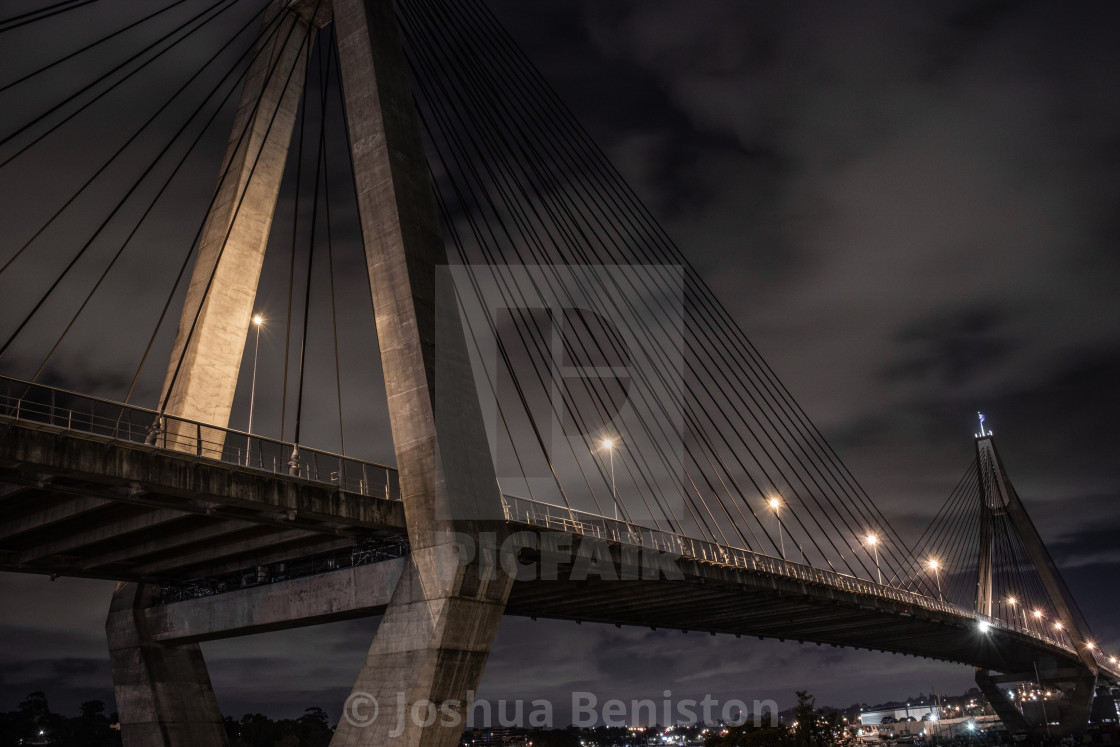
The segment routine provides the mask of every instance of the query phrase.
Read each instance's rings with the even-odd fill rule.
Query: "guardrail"
[[[704,562],[729,566],[826,586],[857,594],[891,600],[927,610],[946,613],[987,623],[991,627],[1013,631],[1043,641],[1072,653],[1077,653],[1068,643],[1044,636],[1015,623],[982,615],[968,609],[910,591],[883,585],[856,577],[742,549],[723,546],[716,543],[551,504],[507,495],[502,495],[506,521],[593,537],[609,541],[649,548]]]
[[[130,443],[143,444],[159,449],[213,460],[271,474],[283,474],[337,487],[350,493],[394,499],[400,499],[399,481],[394,468],[278,440],[167,415],[151,410],[0,375],[0,416]]]

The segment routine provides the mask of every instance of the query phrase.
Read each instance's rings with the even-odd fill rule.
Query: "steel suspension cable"
[[[84,87],[48,109],[0,140],[1,147],[91,89],[162,43],[178,34],[211,11],[218,10],[182,36],[117,80],[12,154],[0,162],[0,168],[26,152],[82,112],[187,39],[225,12],[233,7],[239,0],[217,0],[215,2],[180,26],[149,45]],[[226,3],[224,8],[218,7]]]
[[[109,168],[128,148],[194,81],[221,53],[226,50],[247,27],[263,13],[263,8],[236,34],[190,78],[129,137],[71,196],[0,268],[0,276],[51,226],[58,217],[64,213],[93,182]]]
[[[341,387],[340,350],[336,306],[331,217],[330,190],[330,171],[327,159],[326,141],[324,136],[320,141],[321,157],[325,174],[323,191],[327,249],[329,290],[335,371],[336,394],[339,420],[340,451],[341,455],[346,455]],[[323,117],[323,132],[327,125],[327,101],[331,68],[330,61],[335,55],[329,55],[325,65],[322,59],[322,45],[319,46],[319,56],[322,81],[321,85]],[[328,44],[333,50],[338,41],[332,24]],[[341,90],[341,80],[338,88]]]
[[[511,200],[506,200],[514,211],[514,223],[521,226],[522,235],[534,245],[539,244],[539,238],[533,233],[531,228],[526,228],[525,217],[518,218],[517,202]],[[588,394],[596,400],[596,406],[601,416],[605,410],[605,406],[602,400],[601,393],[597,390],[593,390],[586,386],[586,380],[584,380],[584,387]],[[574,357],[579,357],[571,347],[571,341],[567,335],[559,334],[564,350]],[[497,184],[499,189],[504,192],[506,190],[500,186],[502,177],[490,171],[487,166],[488,175],[491,182]],[[584,434],[588,432],[586,421],[582,421],[583,430]],[[439,74],[433,74],[429,77],[439,79]],[[511,182],[515,181],[514,176],[507,177]],[[576,411],[576,417],[582,417],[582,413]],[[654,515],[655,522],[657,521],[655,513],[651,511],[649,512]],[[481,147],[476,141],[475,148]],[[492,202],[491,209],[496,210]],[[440,98],[447,98],[445,95]],[[583,320],[586,326],[586,319]],[[408,9],[404,9],[406,13]]]
[[[65,0],[37,10],[16,15],[0,21],[0,33],[16,29],[70,11],[97,1],[98,0]]]
[[[86,242],[70,261],[58,277],[53,282],[0,348],[0,357],[7,351],[15,339],[36,314],[101,234],[166,154],[187,125],[185,124],[165,146],[126,192]]]
[[[592,394],[596,396],[599,400],[599,407],[600,411],[602,410],[601,397],[598,397],[598,392],[592,392]],[[531,232],[527,237],[532,243],[537,244],[536,240],[532,238]],[[570,353],[574,355],[574,351],[571,350],[570,346],[566,345],[565,349]],[[562,336],[560,337],[565,340],[565,343],[570,342]],[[576,417],[580,417],[580,413],[576,412]],[[587,430],[586,426],[584,426],[583,431],[586,432]],[[498,178],[492,175],[491,176],[492,179],[496,179]],[[597,467],[601,467],[601,463],[597,463]],[[570,406],[566,403],[565,404],[570,410]],[[538,377],[540,374],[538,368]],[[497,183],[500,185],[500,182]],[[465,262],[465,257],[464,260]],[[593,488],[592,489],[593,492]]]
[[[551,139],[547,138],[542,139],[546,142],[551,142]]]
[[[541,202],[548,215],[547,220],[537,215],[538,221],[544,226],[549,220],[553,225],[558,225],[566,238],[566,242],[551,242],[558,250],[566,246],[572,247],[579,253],[583,245],[590,243],[588,238],[570,206],[561,205],[560,208],[566,220],[553,211],[537,185],[533,184],[528,189],[533,193],[533,197]],[[479,83],[479,75],[477,71],[472,77],[455,86],[455,91],[462,91],[468,86],[473,93],[466,100],[473,100],[477,98],[487,104],[476,108],[481,113],[483,122],[481,126],[491,132],[492,142],[501,137],[500,128],[493,125],[495,109],[503,103],[496,99],[492,101],[485,83]],[[585,340],[592,340],[599,352],[601,357],[605,357],[599,337],[590,329],[585,318],[580,317],[584,329],[587,334]],[[452,68],[452,75],[462,69],[469,72],[476,68],[473,58],[469,56],[465,59],[457,59],[458,64]],[[581,363],[579,352],[573,349],[571,341],[566,337],[561,336],[565,343],[565,352],[576,361],[577,365]],[[536,168],[537,173],[542,173],[539,160],[532,154],[521,150],[521,156]],[[608,326],[605,332],[615,343],[617,351],[621,351],[624,346],[618,339],[613,326]],[[595,388],[591,393],[597,401],[597,408],[601,412],[605,409],[602,404],[602,393]],[[661,384],[668,388],[672,397],[677,397],[675,387],[666,383],[658,369],[657,374]],[[664,462],[664,453],[658,448],[661,442],[661,438],[655,438],[652,443]],[[532,206],[529,194],[524,187],[520,187],[523,199]],[[639,411],[639,421],[643,428],[650,430],[641,416]],[[716,493],[715,489],[705,473],[704,478],[709,483],[709,489]],[[543,265],[549,264],[547,260],[539,257],[535,259]],[[639,314],[638,319],[648,335],[648,330]],[[439,44],[444,45],[449,42],[445,35]],[[587,351],[584,344],[583,349],[585,354],[593,356],[592,351]],[[516,207],[516,202],[509,200],[511,209]],[[504,113],[501,121],[506,121],[510,118]],[[739,525],[728,515],[737,530]],[[645,371],[638,371],[639,377],[643,376]],[[583,264],[592,264],[588,260],[584,259]],[[510,178],[516,182],[517,178],[511,174]],[[533,246],[540,246],[540,242],[533,242]],[[582,286],[582,282],[577,278],[577,285]],[[639,452],[639,458],[644,459],[644,454]],[[609,302],[614,302],[613,296],[609,296]],[[711,465],[710,456],[705,455],[707,460]],[[745,540],[740,530],[740,540]],[[580,236],[575,236],[573,232],[578,232]],[[662,436],[670,435],[662,431]],[[615,302],[615,310],[619,311]]]
[[[567,344],[569,341],[565,338],[563,338],[566,344],[565,346],[566,351],[571,355],[575,355],[574,351],[571,350],[570,345]],[[599,399],[599,408],[602,412],[601,398],[598,394],[598,392],[594,392],[598,401]],[[539,246],[539,242],[533,239],[533,244]],[[601,463],[597,463],[597,467],[601,469],[602,467]],[[532,235],[530,232],[530,238]],[[516,206],[516,203],[513,204]],[[586,428],[583,429],[586,431]]]
[[[839,466],[833,465],[833,467],[847,483],[855,488],[857,493],[856,497],[862,501],[869,512],[879,517],[881,525],[886,529],[889,535],[894,537],[898,546],[905,550],[909,561],[913,563],[912,555],[893,527],[870,501],[843,464],[839,462]],[[814,447],[822,452],[820,444],[823,443],[832,457],[829,463],[837,460],[835,453],[807,418],[804,413],[776,378],[760,358],[758,361],[764,372],[769,371],[767,375],[768,388],[780,398],[784,390],[787,400],[792,400],[792,410],[796,416],[799,410],[801,419],[811,427]],[[729,316],[718,302],[708,294],[700,296],[702,303],[700,308],[710,314],[714,313],[712,309],[722,313],[717,315],[723,322],[723,329],[745,344],[747,350],[756,356],[757,352],[736,325],[732,324],[728,327]],[[675,255],[674,260],[679,258],[679,252],[667,237],[664,232],[640,205],[632,194],[632,190],[621,177],[617,177],[616,182],[633,198],[633,202],[637,203],[639,216],[648,221],[652,229],[664,239],[665,248]],[[551,96],[551,102],[556,106],[560,116],[572,120],[570,113],[547,84],[538,75],[532,78],[532,83],[545,89],[547,94]],[[590,148],[601,155],[601,151],[586,135],[585,131],[579,129],[580,135],[587,143]],[[509,41],[508,32],[502,40],[508,47],[514,48],[515,53],[524,58],[524,54]],[[601,160],[605,167],[617,176],[617,172],[603,156]],[[483,5],[481,12],[493,19],[493,15]],[[498,24],[494,22],[487,26],[497,28]],[[894,552],[888,549],[888,555]],[[531,67],[531,62],[524,66]]]
[[[827,559],[827,554],[822,551],[821,552],[822,556],[826,557]],[[838,548],[833,548],[838,550],[840,549]],[[841,555],[843,555],[843,553],[841,550]],[[761,493],[761,488],[760,491]]]
[[[316,151],[316,161],[315,174],[312,192],[312,210],[308,251],[307,276],[304,299],[302,337],[299,354],[299,373],[293,444],[297,450],[300,439],[303,397],[305,378],[305,364],[310,311],[311,292],[313,276],[320,184],[323,169],[325,153],[325,135],[327,102],[324,89],[321,101],[319,135]],[[328,49],[328,56],[333,56],[333,45]],[[307,55],[309,64],[311,56]]]
[[[31,381],[36,381],[75,323],[132,240],[173,180],[185,164],[238,86],[247,76],[249,68],[245,68],[215,108],[213,113],[199,131],[197,135],[166,179],[127,237],[122,241],[120,246],[83,301],[36,371]],[[203,108],[236,69],[234,66],[221,80],[215,88],[211,90],[172,139],[172,143],[179,138]]]
[[[284,366],[282,385],[280,438],[283,439],[286,432],[286,419],[290,357],[290,348],[292,332],[295,270],[296,265],[304,148],[304,137],[307,126],[307,93],[301,98],[299,134],[296,152],[296,167],[291,244],[289,266],[288,291],[285,329]],[[310,54],[308,54],[304,72],[305,80],[310,67]]]
[[[168,5],[103,37],[59,58],[0,87],[0,93],[22,83],[96,47],[174,8],[188,0],[176,0]]]

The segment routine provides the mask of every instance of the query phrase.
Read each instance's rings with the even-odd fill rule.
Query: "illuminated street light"
[[[877,547],[879,542],[877,535],[873,533],[869,533],[865,538],[865,542],[872,547],[875,561],[878,579],[878,583],[882,586],[882,580],[877,551]]]
[[[984,620],[980,620],[977,625],[978,629],[981,633],[988,633],[991,627],[989,623]]]
[[[252,316],[251,320],[256,329],[252,378],[249,419],[247,432],[248,432],[246,451],[246,465],[248,465],[251,451],[251,437],[254,407],[255,401],[255,388],[259,347],[260,330],[264,322],[264,318],[259,312]]]
[[[1057,630],[1062,630],[1063,627],[1061,622],[1059,621],[1058,621],[1054,623],[1054,628]]]
[[[779,513],[781,505],[780,499],[776,497],[771,497],[768,501],[768,506],[774,513],[778,525],[780,542],[781,554],[782,559],[785,560],[786,557],[784,549],[784,538],[782,525]]]
[[[939,561],[936,559],[930,559],[927,564],[930,569],[934,572],[938,590],[939,600],[944,601],[940,585],[939,575],[940,565]]]
[[[1014,613],[1017,607],[1018,600],[1014,596],[1007,598],[1007,603],[1011,606],[1012,610],[1012,616],[1014,619]],[[1024,608],[1022,615],[1023,628],[1027,628],[1027,622],[1026,611]]]
[[[615,442],[613,438],[606,438],[602,440],[602,446],[608,450],[610,457],[610,470],[611,476],[612,498],[615,510],[615,519],[619,520],[619,515],[615,477],[613,462],[613,457]]]

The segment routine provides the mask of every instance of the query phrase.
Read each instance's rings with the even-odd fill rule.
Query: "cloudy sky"
[[[912,537],[949,492],[971,455],[976,410],[986,411],[1010,475],[1102,644],[1120,645],[1120,606],[1113,581],[1120,570],[1120,469],[1117,465],[1120,361],[1120,225],[1115,186],[1120,182],[1120,8],[1113,3],[949,2],[744,2],[737,0],[492,0],[491,6],[660,220],[880,506]],[[482,682],[481,697],[540,696],[562,705],[576,689],[625,698],[660,695],[772,698],[787,707],[795,689],[809,688],[821,702],[841,706],[970,687],[970,669],[907,658],[778,643],[506,618]],[[0,620],[0,709],[11,709],[29,690],[42,689],[65,711],[89,697],[111,698],[102,629],[111,583],[3,575]],[[288,716],[316,704],[337,715],[376,625],[365,620],[204,645],[222,710]],[[50,216],[35,196],[86,150],[72,137],[41,155],[52,168],[0,169],[7,224],[21,211]],[[34,291],[0,277],[5,335]],[[73,351],[109,390],[132,370],[115,370],[91,345]],[[8,101],[33,108],[48,98],[19,89],[3,92],[6,128],[14,125]],[[26,376],[31,347],[17,348],[0,363],[0,373]],[[33,26],[0,51],[7,62],[35,47]],[[82,37],[77,27],[58,25],[51,37],[57,45]],[[372,401],[354,416],[373,425],[384,412]],[[283,339],[275,334],[262,342],[264,355],[282,355]],[[135,303],[163,294],[134,281]],[[383,441],[353,447],[387,460]],[[213,179],[213,165],[198,169],[197,185]],[[372,365],[356,344],[350,354],[358,364]],[[265,300],[281,313],[282,292]],[[220,154],[222,136],[203,150]]]

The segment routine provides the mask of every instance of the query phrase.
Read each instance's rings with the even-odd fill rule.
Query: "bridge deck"
[[[332,482],[225,462],[215,458],[0,415],[0,570],[183,584],[195,579],[234,574],[404,535],[405,523],[400,501],[343,490]],[[675,552],[685,578],[634,581],[570,578],[571,563],[561,559],[559,580],[517,581],[506,610],[514,615],[768,637],[895,652],[960,662],[1004,672],[1026,671],[1037,663],[1058,669],[1077,665],[1076,653],[1056,641],[1041,639],[992,619],[992,630],[980,632],[976,614],[914,593],[733,548],[714,547],[682,537],[654,533],[601,517],[579,516],[559,508],[506,497],[507,516],[516,528],[576,533],[581,541],[604,541],[618,564],[628,535],[645,545]],[[366,601],[259,623],[254,629],[214,632],[220,636],[379,613],[384,606]]]
[[[369,540],[400,535],[404,530],[404,513],[399,501],[342,491],[338,487],[297,476],[232,465],[212,459],[133,442],[115,440],[49,426],[0,418],[0,569],[159,583],[218,575],[343,548]]]
[[[745,635],[898,653],[983,667],[995,671],[1028,674],[1038,664],[1041,676],[1079,666],[1072,651],[1011,631],[995,629],[982,634],[968,617],[914,610],[889,601],[855,597],[848,593],[688,559],[683,560],[683,580],[633,581],[570,580],[570,567],[561,566],[559,579],[516,581],[505,613],[516,616],[661,628],[699,634]],[[397,559],[312,576],[159,605],[147,611],[153,632],[158,640],[200,641],[382,614],[405,561]]]

